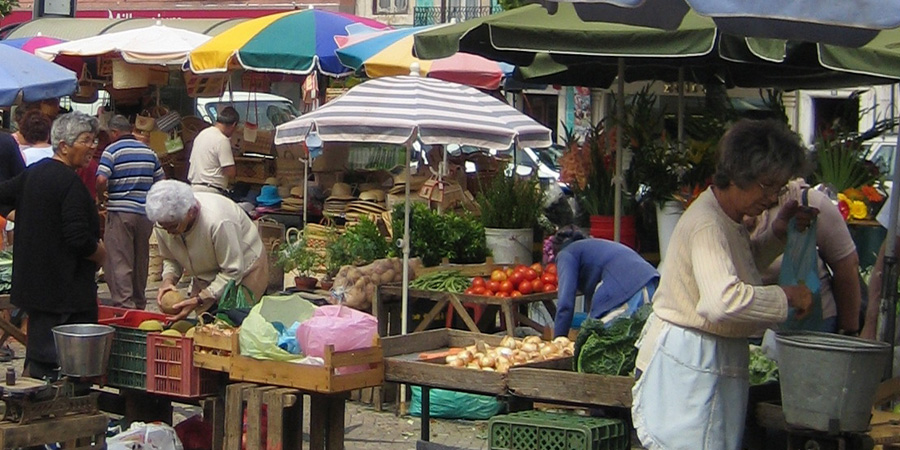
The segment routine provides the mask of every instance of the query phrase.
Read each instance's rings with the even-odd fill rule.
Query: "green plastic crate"
[[[143,321],[152,319],[165,322],[169,319],[162,314],[138,310],[129,310],[121,317],[116,317],[100,320],[100,323],[113,326],[116,330],[113,338],[108,365],[107,378],[107,384],[113,387],[141,389],[146,389],[147,367],[147,337],[149,332],[137,328]]]
[[[525,411],[496,417],[490,419],[490,450],[629,450],[629,431],[621,420],[578,416],[576,415],[535,411]]]

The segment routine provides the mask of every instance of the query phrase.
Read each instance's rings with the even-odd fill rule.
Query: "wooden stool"
[[[267,431],[265,449],[300,449],[302,444],[303,398],[301,392],[295,389],[256,385],[251,383],[235,383],[227,386],[225,405],[225,450],[241,450],[244,418],[244,413],[246,409],[247,431],[246,450],[262,450],[262,426],[263,406],[265,405],[267,421]]]
[[[0,449],[4,450],[58,443],[62,444],[61,449],[82,450],[99,450],[105,448],[105,440],[109,419],[104,413],[86,414],[70,415],[57,418],[51,418],[22,425],[5,421],[0,423]]]

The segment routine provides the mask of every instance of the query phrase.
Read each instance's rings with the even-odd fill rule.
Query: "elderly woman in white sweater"
[[[641,443],[648,449],[685,450],[738,450],[741,446],[749,385],[748,376],[749,351],[747,338],[787,318],[788,308],[795,308],[798,316],[807,314],[811,304],[811,292],[804,286],[763,286],[757,267],[765,267],[782,251],[788,221],[795,216],[804,229],[816,211],[800,210],[795,201],[784,206],[771,231],[752,243],[742,223],[744,216],[757,216],[778,199],[779,193],[789,180],[800,173],[805,165],[805,153],[796,135],[778,122],[742,120],[734,124],[721,141],[713,185],[699,196],[680,219],[673,233],[667,256],[660,269],[661,275],[659,286],[653,298],[653,311],[644,328],[637,359],[632,414]]]

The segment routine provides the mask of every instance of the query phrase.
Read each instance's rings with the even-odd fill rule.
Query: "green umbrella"
[[[880,51],[881,36],[893,34],[894,30],[884,31],[863,47],[855,48],[792,42],[774,39],[746,38],[721,33],[712,19],[688,10],[677,29],[670,30],[615,23],[581,21],[570,3],[560,3],[555,14],[550,14],[539,5],[532,5],[416,34],[416,53],[421,58],[439,58],[461,51],[482,55],[490,59],[509,62],[520,66],[519,77],[528,81],[607,87],[615,76],[618,59],[623,57],[626,63],[625,80],[632,81],[655,79],[674,81],[680,68],[684,68],[688,81],[704,83],[717,78],[730,86],[752,87],[815,88],[891,83],[890,78],[900,78],[900,55]]]

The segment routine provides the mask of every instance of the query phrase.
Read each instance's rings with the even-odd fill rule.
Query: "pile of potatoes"
[[[492,347],[482,341],[463,349],[457,353],[446,357],[446,365],[453,367],[507,373],[510,367],[521,364],[570,356],[574,355],[574,342],[563,336],[558,337],[551,341],[543,341],[539,336],[531,336],[520,340],[506,335],[498,347]]]
[[[363,267],[349,266],[342,267],[335,278],[334,283],[335,291],[343,292],[343,301],[345,305],[360,310],[369,310],[374,299],[377,286],[402,280],[402,261],[398,258],[379,259]]]

